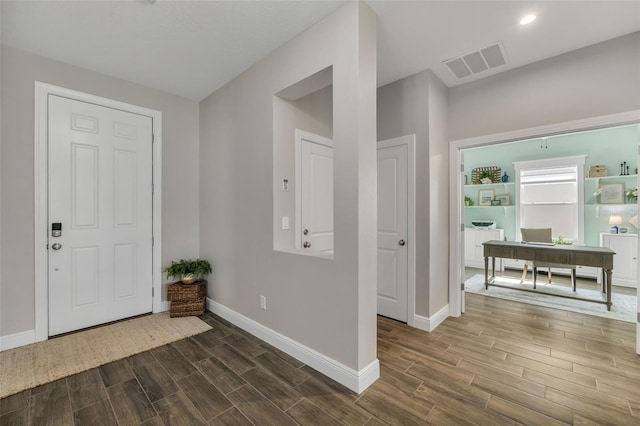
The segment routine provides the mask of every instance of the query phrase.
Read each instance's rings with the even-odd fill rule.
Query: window
[[[517,183],[516,200],[516,229],[519,233],[519,228],[552,228],[553,239],[561,236],[565,239],[579,244],[583,244],[583,190],[583,172],[585,156],[576,156],[514,163]]]

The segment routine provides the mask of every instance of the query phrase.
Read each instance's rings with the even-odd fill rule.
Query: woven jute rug
[[[170,318],[167,312],[135,318],[55,338],[42,342],[0,352],[0,398],[40,385],[44,384],[164,345],[209,330],[210,326],[196,317],[188,317]]]

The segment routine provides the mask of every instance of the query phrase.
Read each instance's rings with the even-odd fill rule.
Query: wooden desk
[[[606,304],[608,310],[611,310],[611,278],[613,266],[613,257],[616,253],[607,247],[599,247],[568,245],[557,245],[549,246],[507,241],[489,241],[484,243],[485,289],[491,286],[501,287],[552,295],[597,303]],[[540,291],[512,287],[495,283],[495,257],[526,260],[532,261],[558,263],[572,265],[592,266],[602,268],[603,272],[603,285],[602,290],[606,295],[606,301],[583,298],[575,296],[553,294]],[[492,272],[491,283],[488,274],[489,258],[492,258]]]

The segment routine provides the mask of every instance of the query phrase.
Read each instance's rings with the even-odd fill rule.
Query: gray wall
[[[34,81],[39,81],[161,111],[163,115],[163,204],[162,208],[163,264],[167,264],[169,260],[197,256],[199,248],[198,173],[198,103],[193,101],[48,59],[2,45],[1,95],[2,113],[1,146],[1,188],[0,201],[2,205],[0,252],[1,273],[0,278],[0,335],[4,336],[34,329],[34,193],[33,188]]]
[[[376,97],[375,16],[363,2],[349,2],[339,10],[283,46],[219,90],[201,102],[200,203],[201,256],[214,260],[215,271],[209,282],[209,296],[219,303],[257,322],[356,370],[360,370],[376,359],[376,160],[375,113]],[[273,142],[273,94],[329,66],[333,66],[333,125],[335,182],[334,201],[335,256],[332,260],[273,251]],[[267,297],[267,310],[260,310],[259,295]]]
[[[448,268],[435,267],[431,265],[448,265],[448,145],[446,115],[447,105],[447,87],[430,71],[424,71],[378,88],[378,114],[377,119],[378,141],[410,134],[416,134],[416,272],[415,313],[428,318],[448,304]]]
[[[607,41],[477,81],[451,88],[449,92],[449,136],[451,140],[461,139],[616,113],[640,109],[640,31],[632,34]]]

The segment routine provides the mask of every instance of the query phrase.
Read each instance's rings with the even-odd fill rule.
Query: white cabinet
[[[464,234],[465,242],[465,266],[479,268],[484,268],[484,259],[482,243],[492,240],[498,240],[502,241],[504,238],[504,229],[487,229],[465,228]],[[502,259],[496,258],[496,270],[502,271]],[[489,266],[491,267],[491,262]]]
[[[612,285],[637,288],[637,281],[638,277],[637,272],[637,266],[638,234],[618,234],[600,233],[600,245],[604,247],[608,247],[615,252],[612,277]],[[600,273],[598,279],[601,280]]]

